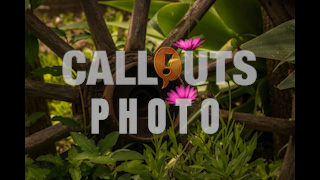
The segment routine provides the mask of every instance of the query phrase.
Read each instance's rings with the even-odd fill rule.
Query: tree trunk
[[[291,94],[289,90],[280,90],[275,87],[284,79],[289,75],[292,66],[287,63],[282,65],[274,72],[272,72],[276,66],[280,62],[275,60],[267,59],[266,63],[267,69],[268,81],[270,100],[271,116],[275,117],[284,118],[290,118],[292,113],[292,99]],[[265,32],[287,21],[295,18],[295,4],[294,0],[258,0],[261,6],[262,11],[263,23],[263,28]],[[284,136],[280,134],[275,133],[273,134],[274,148],[274,152],[275,156],[279,151],[284,145],[288,142],[289,138],[288,136]],[[280,157],[284,157],[284,150],[280,155]]]

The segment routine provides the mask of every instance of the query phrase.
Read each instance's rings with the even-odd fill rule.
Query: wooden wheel
[[[160,98],[165,99],[167,91],[173,88],[177,85],[181,84],[181,79],[171,82],[165,89],[161,90],[161,85],[162,79],[158,79],[159,86],[141,86],[137,85],[127,86],[122,86],[116,85],[110,86],[106,86],[99,84],[95,86],[86,86],[84,82],[81,86],[81,91],[83,93],[86,116],[89,121],[91,109],[91,98],[105,98],[109,103],[109,108],[110,116],[107,121],[113,125],[114,130],[118,130],[118,112],[119,114],[118,102],[119,98],[138,98],[138,134],[134,135],[127,135],[128,138],[139,141],[149,141],[153,139],[153,135],[149,132],[147,124],[147,106],[149,101],[153,98]],[[124,50],[126,54],[125,58],[126,62],[126,76],[132,76],[136,77],[137,73],[137,50],[145,50],[146,29],[148,20],[148,13],[150,4],[150,0],[135,0],[133,8],[132,15],[127,38]],[[106,50],[112,73],[114,73],[115,50],[117,50],[102,15],[99,10],[97,1],[87,0],[80,0],[83,9],[88,22],[90,32],[97,50]],[[178,26],[176,26],[153,54],[161,47],[169,46],[175,48],[170,44],[182,38],[186,38],[188,34],[188,29],[193,29],[196,24],[196,20],[200,20],[215,1],[213,0],[197,0],[182,19]],[[25,13],[26,28],[57,54],[61,59],[66,52],[74,49],[61,39],[49,28],[30,12]],[[42,93],[36,93],[37,97],[42,96],[46,98],[55,99],[74,102],[74,114],[82,114],[81,109],[80,96],[76,89],[72,87],[66,87],[54,85],[56,90],[55,93],[46,88],[53,85],[41,84],[44,88],[36,89]],[[148,76],[153,77],[158,77],[153,67],[153,55],[148,55]],[[73,69],[80,70],[88,69],[90,62],[88,59],[86,64],[77,64],[73,62]],[[176,115],[174,126],[178,127],[178,109],[175,107],[171,107],[171,116]],[[33,90],[35,84],[40,84],[26,80],[26,85]],[[170,126],[169,117],[165,125]],[[31,94],[35,92],[27,89]],[[188,23],[186,20],[190,15]]]
[[[159,97],[164,99],[166,96],[166,91],[178,84],[180,84],[180,80],[171,83],[168,88],[160,91],[158,86],[131,86],[126,89],[120,86],[104,86],[102,83],[95,86],[86,86],[84,82],[81,86],[81,91],[76,87],[57,85],[26,80],[25,83],[25,92],[30,95],[48,99],[53,99],[71,102],[73,103],[74,118],[82,122],[82,109],[85,109],[87,120],[90,120],[90,108],[91,98],[106,98],[109,102],[109,108],[112,109],[109,119],[101,122],[106,122],[114,126],[114,130],[118,130],[117,119],[117,104],[113,104],[119,98],[136,97],[139,102],[147,102],[149,98]],[[144,50],[150,0],[135,0],[128,34],[125,46],[126,55],[125,56],[127,67],[127,75],[131,74],[135,75],[137,60],[137,50]],[[80,0],[82,6],[85,13],[93,40],[97,50],[104,50],[108,53],[108,58],[112,73],[114,73],[114,66],[116,46],[112,39],[102,15],[99,10],[97,1],[87,0]],[[200,20],[216,0],[197,0],[193,4],[152,55],[148,55],[148,61],[152,64],[154,54],[162,47],[169,47],[176,48],[172,43],[187,37],[189,32],[196,26],[196,21]],[[61,58],[63,58],[64,54],[74,48],[60,38],[48,27],[35,16],[31,13],[27,11],[25,14],[25,28],[45,44]],[[259,117],[259,122],[246,118],[242,115],[235,112],[234,116],[237,121],[246,123],[246,125],[258,130],[281,132],[288,134],[294,134],[294,123],[277,118],[265,118]],[[41,145],[58,140],[68,135],[71,129],[55,125],[26,138],[25,147],[26,152],[30,151],[34,148]],[[140,116],[142,126],[137,135],[132,135],[126,136],[131,139],[139,141],[149,141],[153,138],[145,125],[145,118],[144,103],[140,103],[140,108],[142,116]],[[88,59],[86,64],[78,64],[73,61],[72,66],[75,70],[83,70],[88,69],[90,65],[90,61]],[[215,61],[211,61],[208,65],[208,74],[209,76],[215,73],[216,65]],[[226,69],[233,67],[233,59],[226,59],[225,64]],[[154,68],[148,67],[148,76],[158,77],[153,72]],[[194,67],[194,74],[197,75],[198,71],[198,67]],[[177,115],[177,111],[173,109],[171,112]],[[184,79],[183,71],[179,78]],[[80,105],[83,99],[84,108]],[[176,118],[175,127],[179,124]],[[162,80],[158,82],[161,85]],[[105,126],[101,124],[100,127]],[[234,52],[238,51],[237,48]]]

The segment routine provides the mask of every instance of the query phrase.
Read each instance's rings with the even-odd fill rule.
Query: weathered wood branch
[[[107,54],[110,55],[114,54],[116,50],[116,47],[111,35],[106,25],[105,21],[101,12],[99,8],[98,4],[96,0],[80,0],[81,4],[86,16],[91,34],[95,45],[97,50],[106,50]]]
[[[69,127],[65,126],[60,123],[57,124],[49,127],[39,131],[25,138],[25,154],[29,154],[33,151],[53,143],[65,137],[69,136],[69,132],[72,131],[77,131],[79,130]],[[81,124],[82,124],[82,115],[76,115],[75,114],[74,119]]]
[[[281,169],[279,177],[278,176],[277,180],[284,180],[291,179],[295,179],[295,136],[290,136],[287,149],[285,154],[283,163]],[[295,121],[295,93],[293,89],[292,94],[292,120]]]
[[[58,36],[58,35],[47,26],[38,18],[31,13],[27,11],[25,14],[25,25],[27,30],[28,30],[35,36],[45,44],[54,52],[61,58],[63,58],[64,54],[69,51],[75,49],[72,47]],[[73,69],[78,70],[82,70],[86,69],[87,65],[87,63],[89,63],[88,59],[86,63],[77,63],[74,61],[72,61],[72,65]]]
[[[271,117],[263,116],[259,116],[247,113],[235,112],[234,112],[232,116],[232,119],[236,122],[243,124],[244,122],[245,127],[248,128],[256,130],[264,131],[269,132],[276,132],[285,135],[294,135],[295,133],[295,121],[290,121],[287,119]],[[229,115],[229,111],[225,110],[221,110],[221,115],[226,122],[227,120]]]
[[[64,101],[76,103],[80,103],[80,98],[78,89],[74,88],[75,87],[61,85],[45,83],[37,81],[27,80],[25,80],[25,93],[29,95],[30,96],[42,98],[47,99],[51,99]]]
[[[150,3],[150,0],[135,0],[134,3],[131,20],[130,22],[128,34],[124,50],[126,51],[137,50],[144,50],[145,46],[146,32],[148,19],[148,15]]]
[[[180,39],[185,38],[188,36],[188,32],[190,31],[191,32],[194,27],[195,27],[197,23],[196,21],[198,20],[200,21],[201,19],[208,10],[214,4],[215,0],[197,0],[190,8],[177,24],[173,29],[168,35],[162,43],[153,53],[154,54],[162,47],[171,47],[176,49],[176,47],[171,45]]]

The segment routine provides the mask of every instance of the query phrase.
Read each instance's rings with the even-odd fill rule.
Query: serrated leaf
[[[62,158],[56,155],[48,154],[46,155],[42,155],[37,158],[36,157],[36,161],[43,161],[52,163],[56,165],[62,165],[64,164],[64,160],[60,159]]]
[[[102,179],[110,179],[111,173],[112,173],[110,169],[110,168],[107,167],[103,165],[97,165],[93,174],[98,177]]]
[[[131,180],[131,178],[130,174],[126,173],[126,174],[122,175],[117,179],[119,180]]]
[[[69,172],[71,176],[72,180],[81,180],[81,173],[80,169],[71,167],[69,168]]]
[[[105,136],[105,138],[100,140],[97,145],[99,147],[100,151],[100,153],[104,155],[105,154],[110,151],[111,151],[112,147],[116,144],[117,141],[119,136],[119,132],[117,131],[113,132],[112,132]]]
[[[99,156],[91,158],[88,160],[93,163],[100,164],[115,165],[115,163],[116,161],[112,158],[108,156]]]
[[[26,173],[26,177],[29,177],[31,179],[40,180],[44,180],[47,174],[48,175],[50,172],[50,170],[45,168],[38,168],[28,167],[28,169]]]
[[[143,159],[144,159],[144,156],[139,153],[138,152],[126,149],[120,149],[118,150],[117,150],[113,153],[111,157],[117,161],[136,160]]]
[[[97,148],[93,139],[89,139],[84,135],[80,133],[76,132],[70,132],[70,134],[72,137],[74,141],[81,149],[81,150],[91,152],[97,152],[99,151],[98,146]]]

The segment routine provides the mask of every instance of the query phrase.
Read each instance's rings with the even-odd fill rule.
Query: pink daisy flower
[[[197,90],[196,89],[195,90],[193,86],[191,89],[189,84],[185,89],[183,85],[180,85],[180,89],[179,86],[176,86],[176,91],[175,91],[171,89],[170,92],[167,93],[168,97],[169,98],[166,98],[168,104],[176,104],[176,100],[181,99],[187,99],[191,100],[191,103],[194,103],[195,98],[199,95],[197,94],[195,94]]]
[[[181,38],[178,42],[177,40],[176,43],[172,43],[172,45],[173,45],[184,50],[193,50],[198,47],[201,47],[201,45],[205,40],[200,41],[201,37],[193,39],[192,38],[183,40]]]

